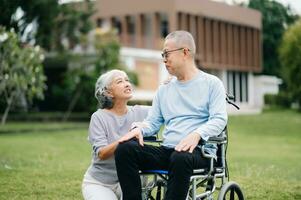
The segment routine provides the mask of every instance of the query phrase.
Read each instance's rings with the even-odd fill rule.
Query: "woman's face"
[[[130,81],[129,83],[129,79],[125,73],[118,73],[118,74],[114,76],[113,80],[109,87],[109,91],[108,92],[111,97],[116,100],[117,99],[125,99],[127,100],[131,98],[132,96],[132,87]]]

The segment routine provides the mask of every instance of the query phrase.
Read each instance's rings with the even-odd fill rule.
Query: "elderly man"
[[[124,200],[141,200],[141,185],[139,175],[139,170],[159,169],[168,170],[169,175],[166,196],[166,200],[185,200],[188,192],[190,178],[195,168],[204,168],[209,166],[209,159],[202,157],[201,151],[199,145],[200,140],[206,141],[209,137],[219,135],[224,128],[227,122],[227,118],[225,96],[225,91],[222,82],[216,77],[199,70],[196,66],[194,58],[196,49],[194,40],[191,34],[185,31],[176,31],[169,34],[165,39],[162,55],[166,68],[170,74],[175,77],[168,83],[160,86],[153,101],[152,107],[144,123],[145,126],[139,126],[120,139],[115,153],[115,157],[118,177],[122,188]],[[160,147],[143,144],[143,136],[149,136],[157,133],[164,124],[163,137],[163,143]],[[216,154],[216,146],[212,145],[205,145],[205,151],[210,154]]]

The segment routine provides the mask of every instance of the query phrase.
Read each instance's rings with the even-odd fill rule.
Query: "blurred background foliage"
[[[28,105],[31,104],[34,98],[43,99],[44,97],[43,91],[46,87],[45,83],[46,77],[44,76],[43,67],[42,63],[44,59],[44,55],[43,55],[39,46],[23,45],[19,43],[19,38],[13,29],[9,31],[0,26],[0,95],[3,102],[4,107],[5,107],[3,115],[2,114],[1,124],[5,123],[9,112],[11,109],[23,107],[23,108],[27,109]]]
[[[248,4],[244,6],[260,11],[262,15],[262,27],[263,57],[263,70],[261,74],[277,76],[283,80],[279,94],[275,95],[266,94],[265,99],[265,103],[270,106],[278,106],[288,108],[295,104],[301,112],[300,99],[301,94],[300,73],[301,67],[300,58],[296,55],[300,55],[301,39],[296,39],[301,37],[300,25],[297,29],[298,20],[300,20],[300,16],[292,11],[292,7],[286,6],[276,1],[270,0],[250,0]],[[297,28],[289,28],[291,27],[295,27]],[[294,31],[290,30],[294,29]]]
[[[263,69],[262,73],[268,75],[272,75],[276,76],[281,77],[281,65],[279,56],[278,51],[283,35],[287,28],[295,22],[299,17],[297,14],[293,13],[291,7],[286,7],[282,4],[276,1],[266,0],[250,0],[247,6],[250,8],[260,11],[262,15],[262,27],[263,57]]]
[[[43,62],[43,69],[44,73],[47,78],[46,83],[47,87],[44,92],[45,99],[34,99],[33,104],[22,104],[27,108],[14,107],[10,108],[13,112],[18,113],[25,111],[61,112],[65,113],[59,116],[65,121],[69,118],[72,111],[89,113],[85,116],[87,116],[97,108],[97,102],[94,98],[94,85],[99,75],[108,70],[115,68],[124,69],[119,60],[119,54],[120,46],[117,37],[117,33],[113,30],[104,31],[99,29],[94,28],[90,17],[94,12],[92,3],[88,0],[81,2],[80,6],[72,4],[59,4],[59,1],[49,0],[38,1],[32,0],[26,1],[18,0],[14,1],[6,0],[2,0],[0,6],[1,11],[0,16],[0,26],[13,30],[17,34],[20,46],[26,44],[37,45],[43,49],[45,58]],[[134,84],[137,84],[138,79],[135,73],[131,71],[127,71]],[[0,103],[1,112],[7,109],[6,102],[1,98]],[[80,46],[80,52],[73,51]],[[7,59],[4,54],[1,59]],[[4,83],[4,79],[0,81]]]
[[[279,53],[282,69],[282,76],[286,84],[286,88],[285,89],[287,94],[291,97],[293,102],[296,102],[299,106],[299,110],[301,110],[301,55],[301,19],[300,19],[292,25],[288,29],[285,33],[283,38],[279,49]]]

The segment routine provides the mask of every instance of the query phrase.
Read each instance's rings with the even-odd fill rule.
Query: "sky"
[[[281,3],[286,6],[286,5],[290,5],[291,9],[297,14],[301,15],[301,0],[275,0],[278,1],[280,3]],[[225,2],[229,4],[233,4],[235,2],[239,3],[242,2],[248,2],[248,0],[215,0],[213,1]]]

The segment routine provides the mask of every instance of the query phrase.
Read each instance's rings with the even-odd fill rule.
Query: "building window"
[[[164,38],[168,35],[169,29],[168,16],[165,14],[161,14],[160,17],[160,29],[161,37]]]
[[[112,20],[112,27],[118,31],[116,32],[120,35],[122,31],[122,28],[120,19],[115,17],[112,17],[111,22]]]
[[[97,27],[100,27],[98,28],[102,27],[103,21],[101,18],[98,18],[96,21]]]
[[[136,43],[135,38],[135,17],[133,16],[127,16],[126,18],[128,35],[129,41],[131,46],[135,46],[136,45],[135,41]]]
[[[248,73],[246,72],[242,72],[228,71],[227,74],[227,93],[233,95],[235,98],[235,102],[243,102],[247,103],[248,101]]]
[[[133,16],[127,16],[126,18],[127,26],[128,34],[129,34],[133,35],[135,32],[135,17]]]

